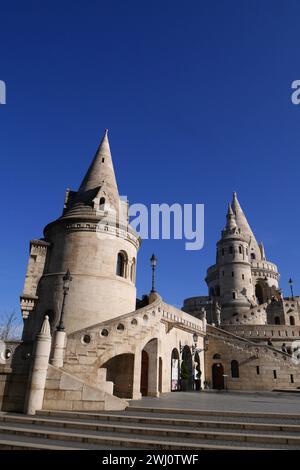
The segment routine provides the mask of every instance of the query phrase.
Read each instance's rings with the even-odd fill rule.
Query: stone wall
[[[0,410],[4,411],[23,412],[31,363],[32,344],[25,344],[20,342],[10,341],[5,342],[5,348],[1,354],[0,365]]]
[[[214,364],[220,364],[223,368],[226,376],[227,386],[229,390],[253,390],[295,389],[300,387],[300,367],[292,359],[288,354],[284,354],[274,348],[261,344],[257,344],[219,329],[210,326],[208,327],[209,347],[205,355],[205,360],[206,376],[211,388],[213,387],[213,376],[212,369]],[[231,365],[232,361],[237,361],[239,369],[239,377],[232,377]]]
[[[126,401],[116,397],[109,393],[87,384],[78,378],[73,376],[65,371],[49,365],[48,370],[43,405],[44,410],[92,411],[107,410],[123,410],[129,405]]]

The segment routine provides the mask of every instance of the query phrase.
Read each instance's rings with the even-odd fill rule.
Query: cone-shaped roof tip
[[[100,186],[105,182],[108,186],[107,190],[112,193],[113,197],[117,202],[118,198],[118,191],[116,182],[115,177],[110,148],[108,137],[108,129],[105,129],[103,137],[92,162],[79,188],[78,192],[81,193],[94,189]]]
[[[229,202],[228,207],[227,215],[233,215],[233,211],[230,203]]]

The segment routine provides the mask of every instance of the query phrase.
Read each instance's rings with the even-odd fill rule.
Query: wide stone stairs
[[[47,449],[51,450],[102,449],[132,449],[175,450],[229,449],[243,450],[274,449],[300,449],[300,415],[277,413],[264,413],[154,408],[132,406],[123,412],[73,412],[43,411],[34,416],[9,413],[0,413],[0,449]]]

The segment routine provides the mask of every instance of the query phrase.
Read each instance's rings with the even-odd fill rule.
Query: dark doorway
[[[158,390],[161,394],[162,392],[162,359],[163,358],[159,357],[159,382],[158,386],[159,384]]]
[[[193,366],[192,355],[189,346],[185,345],[182,352],[181,374],[180,380],[181,386],[181,390],[184,391],[191,391],[193,388]]]
[[[100,367],[108,369],[107,370],[106,380],[114,383],[113,394],[118,397],[123,398],[132,398],[133,384],[134,357],[133,354],[123,354],[113,357]]]
[[[255,294],[257,298],[259,304],[263,304],[265,302],[264,295],[264,289],[262,285],[260,284],[256,284],[255,289]]]
[[[142,351],[141,366],[141,380],[140,389],[142,396],[147,396],[148,392],[148,380],[149,362],[149,358],[148,353],[144,350]]]
[[[221,363],[217,363],[212,365],[212,375],[213,389],[223,390],[224,388],[224,369]]]

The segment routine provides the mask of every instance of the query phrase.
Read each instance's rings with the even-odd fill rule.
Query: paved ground
[[[158,398],[145,397],[141,400],[129,400],[130,406],[142,406],[164,408],[177,408],[207,410],[218,410],[258,412],[290,413],[300,414],[300,394],[296,393],[272,392],[246,392],[212,391],[203,391],[199,392],[180,392],[164,393]]]

